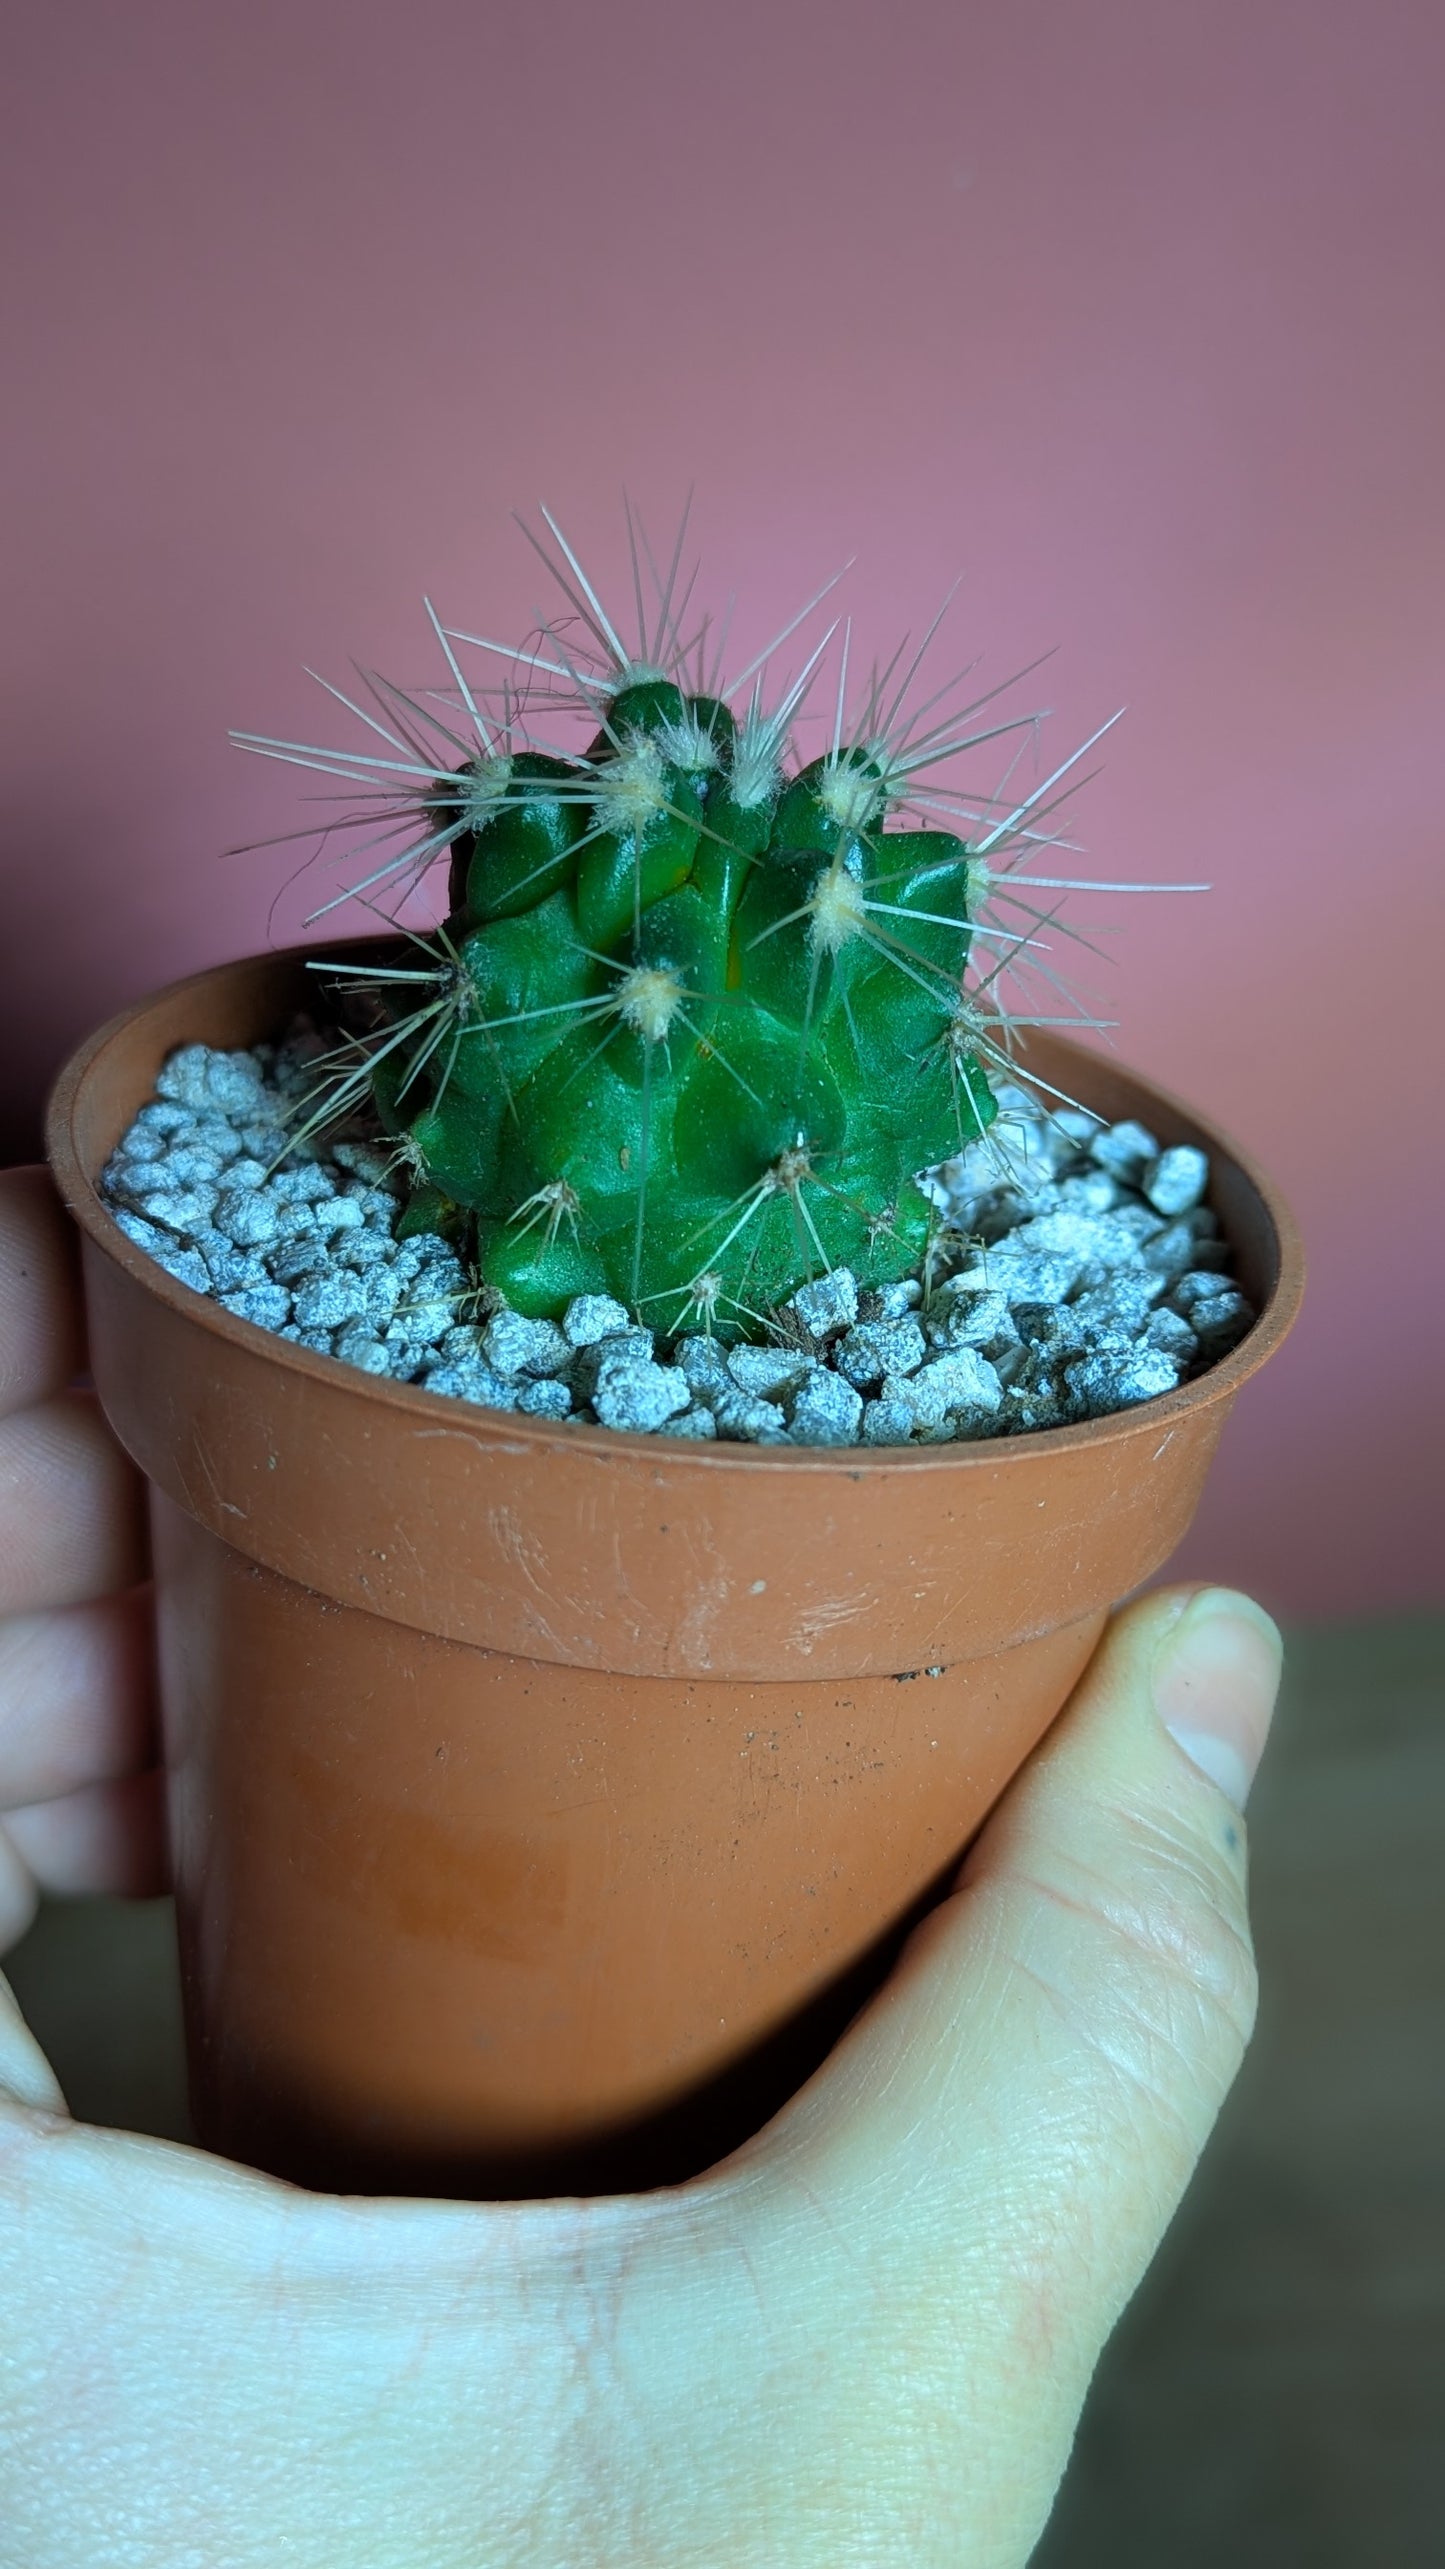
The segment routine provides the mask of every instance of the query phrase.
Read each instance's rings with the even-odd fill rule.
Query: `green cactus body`
[[[372,1079],[383,1120],[404,1142],[416,1183],[409,1228],[474,1222],[479,1275],[525,1314],[556,1317],[577,1292],[607,1291],[664,1331],[704,1320],[725,1336],[755,1336],[768,1315],[810,1277],[845,1263],[865,1282],[890,1281],[919,1267],[934,1217],[914,1173],[951,1155],[986,1128],[995,1106],[971,1039],[961,980],[969,949],[969,851],[945,830],[891,828],[885,771],[867,749],[844,747],[787,779],[721,701],[644,670],[622,675],[584,760],[535,753],[470,762],[431,798],[435,818],[454,826],[446,994],[426,1024],[380,1045]]]
[[[522,525],[561,602],[522,648],[447,625],[424,603],[451,685],[412,693],[366,671],[359,700],[321,681],[367,732],[357,749],[237,732],[242,747],[345,783],[350,806],[325,832],[357,833],[362,869],[308,924],[355,898],[375,917],[383,890],[404,900],[447,853],[450,914],[432,937],[410,934],[384,959],[317,961],[347,995],[342,1036],[295,1107],[302,1139],[376,1108],[411,1182],[402,1230],[442,1232],[474,1255],[477,1278],[527,1316],[557,1317],[578,1293],[605,1291],[666,1337],[700,1325],[729,1338],[761,1338],[800,1285],[839,1265],[875,1286],[930,1268],[935,1210],[916,1178],[987,1132],[998,1111],[990,1080],[1018,1081],[1078,1112],[1078,1102],[1027,1068],[1028,1029],[1105,1024],[1073,1001],[1056,947],[1057,894],[1127,888],[1032,870],[1054,848],[1080,763],[1120,718],[1115,714],[1026,790],[1013,781],[1043,717],[998,705],[1012,679],[970,694],[971,665],[938,687],[921,677],[949,600],[921,637],[849,684],[851,624],[843,624],[830,750],[801,761],[792,741],[842,618],[780,679],[778,655],[837,586],[836,572],[733,678],[724,673],[728,621],[697,610],[683,557],[688,511],[661,565],[632,507],[626,508],[636,644],[624,635],[551,511],[541,509],[549,541]],[[954,771],[954,761],[995,750],[1004,765],[988,787]],[[467,676],[456,645],[507,667],[502,684]],[[965,981],[975,934],[989,959]]]

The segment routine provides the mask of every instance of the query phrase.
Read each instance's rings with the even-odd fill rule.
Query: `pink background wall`
[[[187,0],[52,0],[9,29],[11,270],[0,332],[10,382],[1,1087],[14,1150],[32,1148],[36,1102],[70,1040],[146,985],[296,932],[313,899],[281,860],[218,851],[294,820],[301,781],[230,752],[227,725],[295,733],[324,719],[303,662],[343,680],[351,654],[406,679],[429,667],[419,597],[508,634],[530,622],[542,585],[508,512],[546,498],[588,556],[616,566],[624,482],[660,527],[697,483],[696,529],[719,596],[736,585],[758,639],[843,557],[866,650],[919,625],[960,570],[956,657],[982,650],[990,678],[1056,644],[1046,683],[1059,755],[1120,702],[1130,706],[1082,817],[1099,872],[1211,878],[1209,899],[1106,904],[1116,965],[1099,985],[1125,1057],[1198,1100],[1273,1166],[1303,1219],[1314,1268],[1306,1318],[1233,1425],[1187,1566],[1245,1580],[1288,1611],[1354,1611],[1438,1594],[1439,1551],[1422,1518],[1441,1393],[1440,958],[1445,17],[1436,0],[1010,0],[1008,7],[748,0],[713,9],[545,0],[505,11],[458,0],[255,0],[223,10]]]

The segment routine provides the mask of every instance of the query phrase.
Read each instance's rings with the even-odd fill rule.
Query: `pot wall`
[[[492,2164],[575,2147],[669,2108],[705,2080],[719,2079],[838,1976],[957,1854],[1071,1687],[1098,1638],[1098,1614],[996,1656],[880,1677],[767,1683],[617,1676],[481,1650],[331,1601],[250,1561],[157,1493],[154,1520],[169,1805],[201,2137],[232,2154],[289,2170],[348,2134],[370,2159]]]

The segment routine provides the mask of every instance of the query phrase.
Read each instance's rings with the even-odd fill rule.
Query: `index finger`
[[[33,1166],[0,1171],[0,1417],[53,1397],[75,1379],[86,1361],[78,1253],[75,1236],[45,1167]]]

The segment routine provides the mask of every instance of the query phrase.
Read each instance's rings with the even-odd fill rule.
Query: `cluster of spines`
[[[839,1263],[878,1283],[918,1267],[936,1218],[917,1176],[988,1130],[994,1111],[989,1071],[1016,1071],[1019,1027],[1094,1021],[1006,1009],[1000,984],[1026,966],[1062,987],[1042,957],[1037,895],[1073,887],[1022,870],[1041,845],[1056,846],[1056,805],[1091,741],[1027,794],[975,797],[936,781],[944,762],[1012,733],[1033,738],[1037,716],[979,723],[993,695],[949,711],[950,689],[904,714],[926,648],[875,673],[850,719],[845,632],[830,746],[800,761],[792,731],[835,625],[774,704],[764,702],[765,653],[728,686],[707,662],[708,628],[684,635],[676,553],[647,616],[636,539],[638,649],[630,652],[551,518],[570,625],[544,625],[537,651],[507,654],[530,688],[546,681],[545,720],[581,714],[596,726],[584,748],[541,739],[507,684],[499,717],[463,674],[455,644],[501,653],[505,645],[448,631],[427,605],[451,678],[447,708],[369,681],[375,712],[342,696],[390,753],[353,755],[246,735],[245,745],[347,778],[367,799],[359,814],[405,840],[339,898],[409,890],[443,854],[450,862],[448,919],[407,956],[329,966],[371,1017],[335,1058],[311,1121],[333,1120],[373,1098],[412,1183],[408,1225],[470,1233],[481,1281],[523,1310],[552,1315],[577,1291],[607,1290],[652,1322],[756,1336],[798,1284]],[[975,937],[989,952],[984,971],[965,974]],[[997,918],[1007,901],[1025,910],[1021,930]]]

